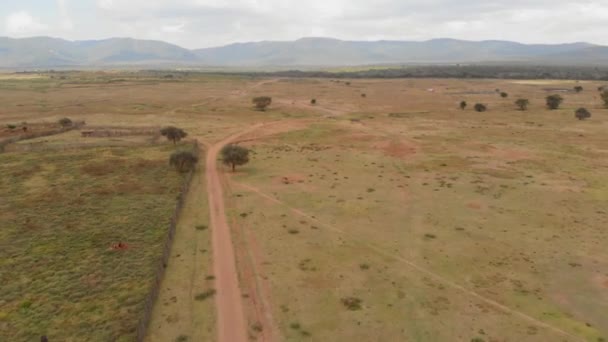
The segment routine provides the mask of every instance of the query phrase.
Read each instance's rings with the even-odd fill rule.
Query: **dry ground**
[[[0,123],[53,121],[64,116],[96,125],[177,125],[209,144],[261,122],[283,121],[241,138],[254,152],[251,163],[229,178],[226,197],[237,254],[241,285],[252,338],[265,339],[259,314],[272,321],[280,340],[382,341],[395,340],[525,341],[576,340],[601,341],[608,338],[608,251],[607,212],[608,110],[601,109],[597,83],[581,82],[583,93],[559,93],[567,99],[560,111],[545,110],[544,96],[576,86],[575,82],[468,80],[351,80],[349,84],[323,79],[257,79],[207,76],[175,80],[140,78],[136,75],[84,74],[61,79],[2,80]],[[165,319],[167,330],[213,340],[214,328],[205,323],[197,333]],[[249,100],[256,95],[273,96],[274,104],[268,112],[252,111]],[[205,260],[189,257],[170,273],[205,266]],[[573,110],[584,105],[594,114],[589,121],[577,122]],[[513,103],[518,96],[532,100],[527,112],[516,111]],[[180,291],[193,294],[209,285],[202,280]],[[489,112],[477,114],[470,109],[477,102],[488,104]],[[204,214],[182,225],[184,230],[205,219]],[[209,249],[207,238],[198,236],[198,249]],[[470,104],[465,112],[456,108],[462,99]],[[510,93],[507,99],[500,98],[495,89]],[[204,301],[199,310],[213,310]],[[318,105],[310,106],[310,98],[317,98]],[[177,309],[169,307],[163,318]]]

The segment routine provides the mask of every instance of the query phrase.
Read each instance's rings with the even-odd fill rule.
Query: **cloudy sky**
[[[22,37],[45,35],[73,40],[100,39],[112,37],[128,37],[163,40],[189,48],[216,46],[239,41],[288,40],[311,36],[321,36],[355,40],[422,40],[444,37],[475,40],[494,39],[512,40],[528,43],[553,43],[583,41],[608,45],[608,0],[511,0],[505,1],[477,0],[272,0],[11,0],[1,0],[0,4],[1,36]]]

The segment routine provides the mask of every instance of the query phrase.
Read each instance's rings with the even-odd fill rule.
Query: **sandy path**
[[[236,260],[230,228],[227,222],[225,211],[223,189],[217,161],[219,152],[223,146],[263,126],[263,124],[257,124],[247,129],[210,146],[207,153],[206,164],[207,187],[209,204],[210,226],[212,230],[213,265],[217,294],[215,298],[217,314],[217,342],[243,342],[248,341],[247,332],[247,326],[244,313],[241,290],[239,284]]]

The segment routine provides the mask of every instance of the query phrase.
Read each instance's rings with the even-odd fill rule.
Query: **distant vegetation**
[[[601,97],[604,103],[604,105],[607,109],[608,107],[608,90],[604,90],[601,94]]]
[[[475,111],[479,112],[483,112],[487,111],[487,106],[485,104],[477,103],[474,107]]]
[[[562,103],[564,99],[559,95],[558,94],[554,94],[546,97],[546,103],[547,107],[551,110],[555,110],[559,108]]]
[[[272,103],[272,98],[267,96],[259,96],[261,97],[256,97],[252,99],[253,104],[255,105],[256,109],[263,111],[265,111],[268,106]]]
[[[460,109],[462,110],[466,109],[467,105],[467,102],[465,101],[461,101],[459,105]]]
[[[591,113],[585,108],[578,108],[575,113],[575,117],[580,120],[584,120],[589,118],[591,117]]]
[[[194,167],[198,161],[198,157],[194,153],[190,151],[178,151],[173,153],[170,157],[170,165],[176,168],[177,171],[183,173],[189,172],[194,169]]]
[[[530,102],[528,99],[521,98],[517,100],[516,99],[515,103],[519,110],[523,111],[527,110],[528,107]]]
[[[504,92],[501,92],[500,95],[502,98],[507,98],[509,96],[508,93]]]
[[[164,136],[175,144],[180,141],[187,136],[187,133],[181,129],[173,126],[169,126],[164,128],[160,130],[160,132],[162,136]]]
[[[72,126],[73,123],[71,119],[67,118],[63,118],[58,121],[58,123],[63,127],[68,127]]]
[[[576,86],[572,89],[574,89],[576,93],[579,93],[583,91],[583,87],[581,86]]]

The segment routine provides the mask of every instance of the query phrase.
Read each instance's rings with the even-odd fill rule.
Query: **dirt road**
[[[248,341],[247,332],[247,326],[244,313],[241,290],[239,284],[235,254],[230,230],[225,213],[223,189],[218,167],[218,155],[222,147],[238,138],[263,126],[263,124],[258,124],[225,139],[209,147],[206,160],[206,169],[210,222],[212,234],[213,264],[217,293],[215,297],[217,312],[217,342],[243,342]]]

